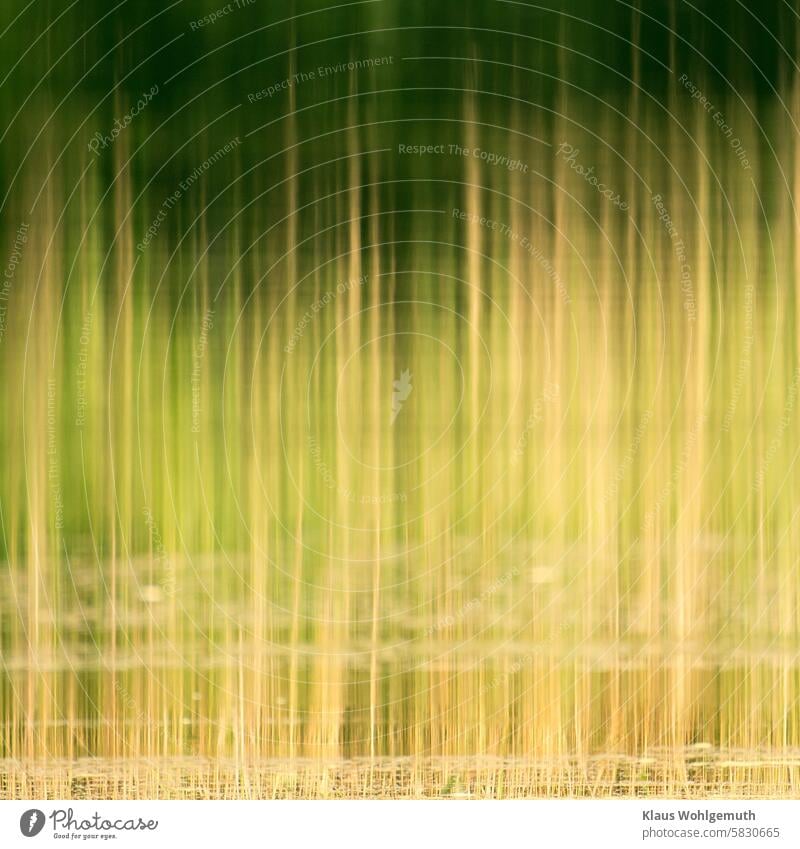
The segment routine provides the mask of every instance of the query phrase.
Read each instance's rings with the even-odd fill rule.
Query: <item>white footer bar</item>
[[[76,801],[68,802],[14,801],[0,802],[0,846],[73,845],[101,845],[182,849],[257,847],[345,849],[397,849],[525,847],[586,847],[590,849],[623,849],[627,847],[776,847],[800,847],[800,801],[630,801],[626,800],[434,801],[347,801]]]

